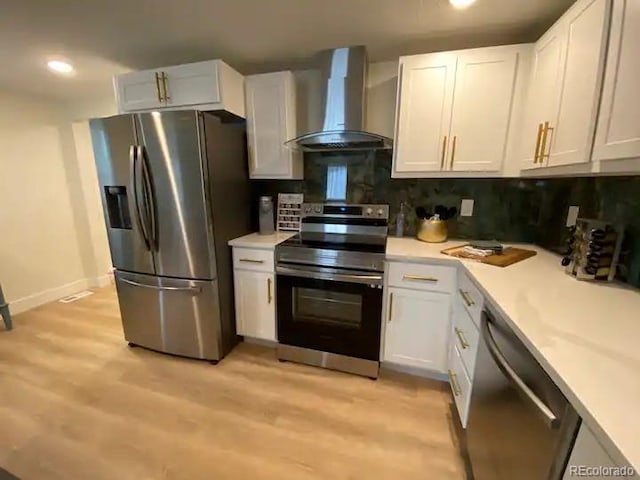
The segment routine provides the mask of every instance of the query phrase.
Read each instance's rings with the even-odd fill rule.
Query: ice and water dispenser
[[[131,220],[128,203],[127,190],[125,186],[104,186],[107,208],[107,212],[110,228],[123,229],[131,229]]]

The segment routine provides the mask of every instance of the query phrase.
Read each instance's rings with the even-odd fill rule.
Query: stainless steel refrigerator
[[[236,344],[231,253],[226,241],[249,232],[250,191],[246,165],[245,123],[225,112],[172,111],[134,114],[91,120],[91,132],[110,247],[125,338],[130,343],[162,352],[214,361],[220,360]]]

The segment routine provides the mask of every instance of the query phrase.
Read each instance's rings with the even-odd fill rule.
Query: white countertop
[[[525,246],[537,251],[538,255],[508,267],[502,268],[471,261],[463,261],[441,254],[440,250],[465,242],[451,241],[440,244],[429,244],[410,238],[390,238],[387,243],[387,260],[395,260],[458,263],[465,270],[483,292],[490,303],[506,320],[560,388],[615,461],[622,465],[629,463],[638,473],[640,469],[640,386],[640,291],[617,283],[607,284],[579,281],[563,272],[559,256],[535,246]]]
[[[274,234],[268,235],[262,235],[258,233],[254,233],[233,239],[228,242],[228,246],[238,247],[274,250],[276,245],[294,236],[298,232],[275,232]]]

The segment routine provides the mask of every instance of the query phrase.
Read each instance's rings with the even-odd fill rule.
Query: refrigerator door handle
[[[188,287],[176,287],[164,286],[150,285],[142,283],[137,282],[123,278],[119,279],[125,283],[134,286],[146,288],[157,290],[174,291],[181,291],[190,292],[194,294],[198,294],[202,291],[201,287],[194,286]]]
[[[137,173],[138,147],[131,144],[129,153],[130,167],[130,179],[131,183],[130,188],[133,195],[134,207],[134,216],[136,224],[143,238],[143,240],[147,250],[151,250],[150,243],[144,223],[141,216],[141,210],[139,200]]]
[[[157,227],[156,212],[155,193],[153,188],[153,184],[144,146],[138,146],[138,153],[137,158],[139,158],[141,163],[142,179],[144,183],[143,192],[143,196],[145,203],[145,210],[148,215],[149,223],[147,233],[150,246],[153,250],[158,250],[158,242]]]

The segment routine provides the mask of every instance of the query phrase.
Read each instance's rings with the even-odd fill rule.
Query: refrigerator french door
[[[234,314],[228,311],[229,288],[224,288],[224,306],[220,305],[219,270],[230,277],[228,249],[215,244],[229,239],[214,237],[214,215],[210,180],[217,160],[221,169],[243,160],[243,129],[228,127],[216,117],[194,111],[175,111],[123,115],[91,121],[91,129],[109,242],[112,256],[125,338],[131,343],[163,352],[197,358],[219,360],[228,348],[223,341],[233,337],[229,317],[221,321],[221,307],[226,318]],[[243,228],[233,228],[233,220],[221,213],[217,219],[216,232],[229,236],[233,233],[245,233]],[[224,268],[218,268],[219,256],[224,257]]]

